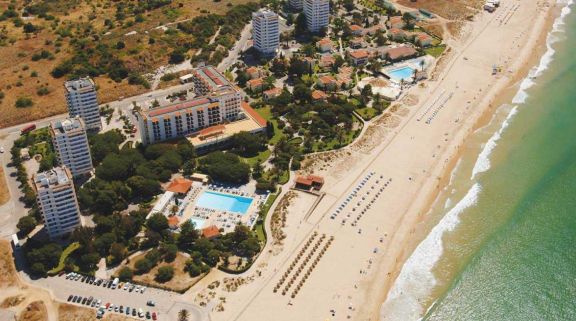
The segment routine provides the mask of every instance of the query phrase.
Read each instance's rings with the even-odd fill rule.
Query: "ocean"
[[[422,241],[405,264],[389,295],[387,311],[396,311],[397,315],[383,315],[382,320],[470,321],[475,320],[576,320],[576,10],[573,1],[569,0],[548,37],[546,53],[522,83],[516,95],[510,103],[500,107],[489,124],[476,131],[470,139],[467,149],[454,170],[447,188],[438,198],[430,214],[434,222],[427,237]]]

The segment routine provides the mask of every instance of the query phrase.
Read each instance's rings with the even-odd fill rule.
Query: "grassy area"
[[[444,45],[438,45],[440,46],[425,48],[424,51],[425,53],[432,56],[437,58],[437,57],[441,56],[444,51],[446,50],[446,46]]]
[[[57,274],[64,269],[66,261],[67,258],[75,251],[81,246],[78,242],[74,242],[69,245],[62,253],[59,260],[59,264],[54,268],[52,270],[48,271],[48,275],[55,275]]]
[[[4,204],[9,200],[10,196],[5,175],[3,169],[4,168],[0,166],[0,205]]]
[[[242,159],[252,167],[256,166],[256,164],[260,163],[266,160],[270,157],[271,153],[272,152],[268,149],[265,149],[267,150],[261,152],[257,155],[253,157],[247,158],[241,157]]]
[[[371,107],[366,107],[364,108],[359,108],[355,110],[365,121],[368,121],[378,115],[378,111],[375,109]]]
[[[279,188],[277,192],[273,194],[270,195],[264,205],[263,204],[260,210],[260,218],[256,225],[255,225],[254,229],[257,234],[258,238],[260,242],[265,243],[266,241],[266,235],[264,225],[265,220],[268,213],[271,207],[281,192],[281,188]]]
[[[284,136],[283,131],[278,128],[278,124],[277,120],[273,118],[271,111],[271,107],[270,106],[266,106],[261,108],[255,109],[262,117],[273,124],[274,128],[274,136],[269,140],[269,144],[274,145]]]

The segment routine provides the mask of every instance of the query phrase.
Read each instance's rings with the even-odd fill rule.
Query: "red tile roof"
[[[241,106],[245,111],[245,112],[249,114],[251,118],[253,118],[261,127],[265,127],[267,125],[267,121],[247,103],[243,101],[241,104]]]
[[[358,50],[356,51],[350,52],[350,56],[355,59],[360,59],[367,58],[368,56],[368,52],[365,50]]]
[[[314,90],[312,93],[312,98],[315,100],[319,100],[327,98],[327,94],[324,92],[320,90]]]
[[[206,238],[211,238],[218,237],[220,234],[219,229],[214,225],[212,225],[208,227],[202,229],[202,236]]]
[[[350,26],[350,29],[353,31],[358,31],[363,29],[362,27],[354,24]]]
[[[261,78],[256,78],[258,79],[253,79],[248,81],[249,88],[250,87],[259,86],[263,84],[263,79]]]
[[[175,178],[170,184],[167,188],[167,191],[175,192],[176,193],[183,194],[187,193],[190,189],[192,185],[192,181],[182,178]]]
[[[327,75],[320,77],[319,80],[321,83],[326,84],[334,82],[336,82],[336,79],[333,77],[329,75]]]
[[[171,227],[177,227],[179,223],[179,220],[177,216],[173,215],[173,216],[168,217],[168,225]]]

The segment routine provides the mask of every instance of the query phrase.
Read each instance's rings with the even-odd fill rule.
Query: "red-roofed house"
[[[322,52],[328,52],[332,51],[333,47],[332,41],[328,38],[324,38],[319,41],[318,41],[316,45],[319,51]]]
[[[335,62],[335,58],[333,56],[329,55],[322,55],[319,62],[320,69],[321,68],[325,70],[329,69],[333,66]]]
[[[282,89],[277,87],[264,91],[263,93],[263,97],[266,101],[277,97],[282,93]]]
[[[317,82],[318,86],[327,90],[333,90],[337,89],[337,82],[335,78],[329,75],[327,75],[319,77]]]
[[[247,86],[251,91],[256,92],[257,92],[263,89],[264,83],[263,79],[262,78],[258,78],[256,79],[252,79],[247,82]]]
[[[205,238],[209,239],[216,238],[220,236],[220,232],[216,225],[212,225],[208,227],[202,229],[202,236]]]
[[[427,47],[431,45],[432,43],[432,37],[425,33],[419,32],[415,34],[414,35],[414,43],[422,47]]]
[[[353,49],[357,49],[362,48],[366,46],[366,43],[362,37],[358,37],[351,39],[349,43],[349,47]]]
[[[360,26],[354,24],[350,26],[351,33],[356,36],[361,36],[363,33],[364,29]]]
[[[253,66],[246,69],[246,72],[250,78],[251,79],[255,79],[260,78],[264,76],[264,74],[262,70],[256,67]]]
[[[386,58],[391,61],[397,61],[405,59],[410,58],[418,54],[418,52],[415,48],[407,46],[402,46],[400,47],[392,48],[388,49],[385,53]]]
[[[175,215],[171,215],[173,216],[169,216],[167,219],[169,227],[169,228],[174,230],[178,228],[179,222],[179,220],[177,216]]]
[[[406,32],[401,29],[395,28],[393,28],[389,30],[389,33],[390,39],[397,41],[406,39],[406,36],[407,38]]]
[[[189,180],[184,178],[176,178],[172,180],[172,181],[169,185],[166,190],[181,195],[187,194],[190,190],[192,185],[192,181]]]
[[[357,50],[355,51],[349,52],[349,55],[352,60],[354,65],[360,65],[364,64],[368,61],[369,55],[367,51],[365,50]]]
[[[318,90],[314,90],[312,93],[312,98],[314,101],[325,100],[329,97],[328,96],[324,91]]]
[[[295,185],[294,187],[298,189],[309,190],[313,189],[314,190],[320,190],[322,187],[324,183],[324,179],[322,177],[313,175],[309,175],[307,176],[298,176],[295,181]]]
[[[387,24],[389,28],[394,28],[401,29],[405,27],[406,25],[406,24],[402,18],[402,16],[392,16],[387,22]]]

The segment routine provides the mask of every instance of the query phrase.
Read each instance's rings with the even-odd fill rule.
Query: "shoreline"
[[[561,9],[558,5],[557,1],[553,1],[542,15],[538,16],[536,23],[531,27],[531,36],[537,38],[530,44],[530,38],[526,39],[519,58],[511,68],[518,66],[510,78],[505,81],[494,83],[490,88],[491,95],[486,96],[478,106],[478,111],[469,116],[468,122],[472,122],[471,126],[460,128],[457,133],[461,138],[452,140],[444,150],[441,159],[446,159],[445,166],[437,162],[434,173],[441,173],[435,177],[430,177],[426,183],[427,187],[418,193],[419,202],[415,203],[408,212],[418,212],[411,226],[418,236],[406,241],[404,246],[396,260],[391,277],[384,280],[381,292],[376,301],[379,302],[378,306],[373,307],[372,312],[360,319],[369,320],[381,320],[382,308],[406,262],[418,245],[427,237],[430,230],[419,230],[419,225],[426,220],[426,216],[434,207],[438,198],[450,182],[451,174],[464,154],[466,145],[475,131],[485,126],[489,123],[500,107],[506,104],[510,104],[520,88],[522,81],[528,77],[531,70],[537,66],[539,61],[547,50],[546,44],[548,36],[552,30],[552,26],[558,17]],[[425,305],[425,311],[432,307],[437,298]],[[444,77],[446,73],[443,69],[440,78]],[[451,147],[455,148],[455,151],[450,151]],[[450,59],[457,59],[457,57],[450,57]]]

